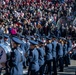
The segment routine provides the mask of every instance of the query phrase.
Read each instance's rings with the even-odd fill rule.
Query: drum
[[[0,68],[6,67],[5,66],[7,60],[8,62],[9,55],[10,57],[11,48],[10,47],[3,44],[0,44]]]
[[[1,68],[5,67],[6,61],[6,55],[5,48],[4,47],[0,45],[0,68]]]

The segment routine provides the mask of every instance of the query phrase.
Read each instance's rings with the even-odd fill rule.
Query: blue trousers
[[[53,69],[54,75],[57,75],[57,65],[56,58],[53,58]]]
[[[60,57],[59,60],[59,64],[60,72],[63,72],[63,57]]]
[[[36,73],[35,70],[31,70],[30,73],[30,75],[38,75],[38,70]]]
[[[41,66],[40,67],[39,73],[41,73],[38,75],[43,75],[44,73],[44,65],[43,65]]]
[[[51,75],[52,75],[52,71],[51,68],[52,68],[51,64],[52,60],[46,60],[45,65],[44,63],[45,67],[47,67],[47,73],[46,75],[48,74]],[[46,66],[46,65],[47,65],[47,66]]]

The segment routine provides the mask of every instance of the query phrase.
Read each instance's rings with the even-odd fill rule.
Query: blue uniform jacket
[[[58,50],[58,55],[59,57],[63,57],[63,47],[61,43],[58,43],[58,47],[59,45]]]
[[[31,51],[30,49],[29,58],[29,68],[30,70],[34,70],[36,73],[39,69],[39,65],[38,60],[39,55],[37,49],[36,51],[36,47],[35,49]]]
[[[52,49],[54,59],[55,57],[56,59],[56,51],[57,43],[58,42],[54,41],[52,43],[53,48]]]
[[[67,51],[68,53],[67,48],[67,44],[64,44],[63,47],[63,54],[64,56],[67,55]]]
[[[69,52],[72,48],[72,41],[70,40],[67,41],[68,50]]]
[[[22,66],[23,59],[22,54],[17,50],[19,49],[15,49],[12,53],[13,53],[11,56],[11,63],[10,61],[11,65],[11,68],[10,75],[23,75],[23,64]]]
[[[52,52],[52,44],[50,43],[46,45],[45,48],[46,58],[45,56],[46,60],[50,60],[53,59]]]
[[[45,50],[41,47],[37,49],[39,54],[39,66],[45,65],[44,64],[44,60]]]

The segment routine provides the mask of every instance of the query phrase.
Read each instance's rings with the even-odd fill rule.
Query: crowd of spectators
[[[13,35],[17,35],[21,34],[26,35],[33,35],[38,34],[40,36],[50,36],[54,34],[57,37],[66,37],[67,35],[71,35],[75,40],[76,34],[76,1],[74,0],[1,0],[0,3],[0,35],[4,34],[2,33]]]

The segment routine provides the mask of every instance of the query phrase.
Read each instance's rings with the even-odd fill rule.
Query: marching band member
[[[26,43],[23,35],[20,35],[20,38],[22,42],[21,46],[20,46],[23,53],[24,60],[23,65],[24,68],[26,68],[26,60],[25,53],[26,55],[25,45]]]
[[[45,67],[47,65],[48,70],[48,74],[51,75],[52,75],[51,64],[53,58],[52,53],[52,42],[51,38],[47,37],[46,40],[47,45],[45,47],[45,54],[46,52],[45,61]]]
[[[63,53],[64,63],[67,68],[68,66],[68,60],[67,62],[68,57],[67,55],[69,54],[67,54],[68,52],[67,48],[68,50],[66,38],[64,38],[63,41],[64,42],[63,49]]]
[[[28,75],[38,75],[39,67],[38,59],[39,55],[37,49],[36,50],[36,45],[38,45],[38,43],[33,40],[31,40],[30,43],[30,47],[29,51],[30,49],[29,54],[28,60],[29,58],[29,64]]]
[[[43,75],[44,73],[44,67],[45,59],[44,61],[45,51],[43,47],[44,43],[44,42],[40,40],[38,41],[39,43],[39,48],[37,48],[39,55],[39,61],[38,59],[40,68],[39,71],[40,75]]]
[[[4,37],[2,45],[4,46],[7,58],[6,65],[6,74],[9,74],[9,65],[8,65],[10,58],[11,48],[10,43],[10,39],[9,35],[5,34],[4,33]]]
[[[73,48],[72,47],[72,43],[70,34],[67,38],[67,40],[68,52]],[[70,65],[70,54],[68,53],[68,60],[67,58],[68,62],[68,65]]]
[[[58,58],[59,64],[60,72],[63,72],[63,45],[62,40],[63,39],[59,38],[58,43]]]
[[[53,69],[54,75],[57,75],[57,68],[56,61],[57,55],[56,57],[57,51],[56,50],[57,44],[56,37],[54,36],[52,36],[52,43],[53,49],[52,47],[53,57]]]
[[[15,37],[13,37],[12,40],[12,48],[13,48],[11,53],[10,60],[10,75],[23,75],[23,63],[22,65],[23,61],[23,56],[20,50],[21,49],[20,46],[22,42],[19,38]]]

